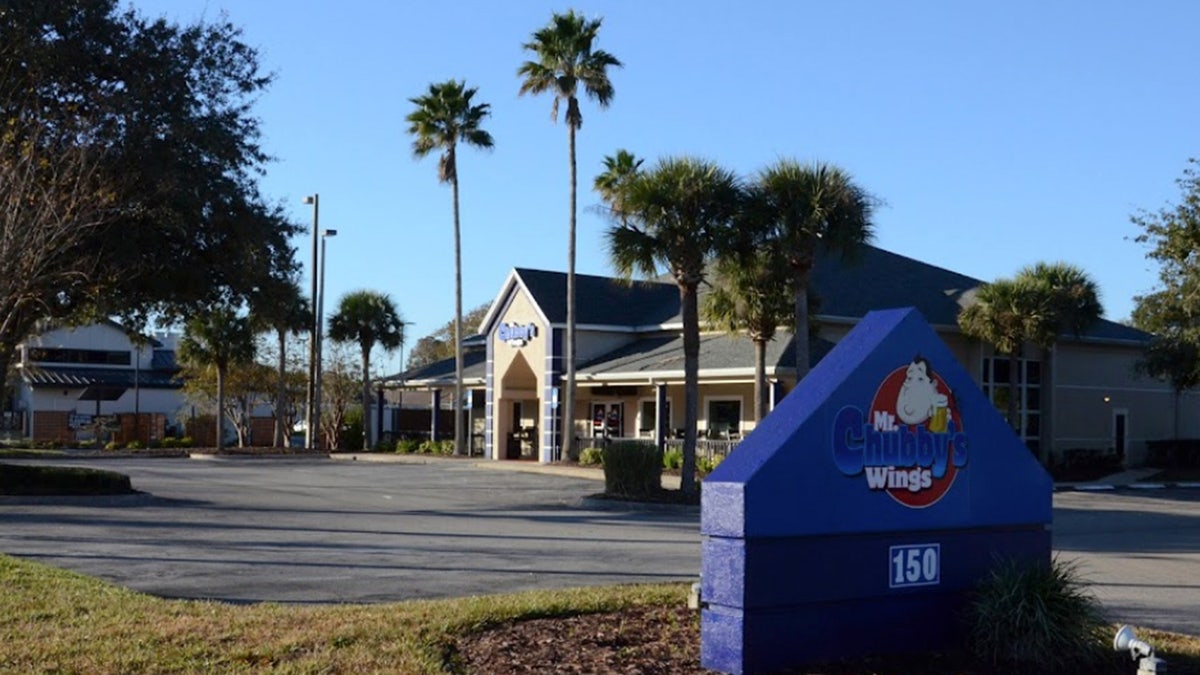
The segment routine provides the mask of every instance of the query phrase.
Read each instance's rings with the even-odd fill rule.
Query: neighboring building
[[[582,439],[598,436],[648,438],[680,434],[683,423],[683,361],[679,291],[675,284],[577,275],[577,412],[573,432]],[[479,329],[481,335],[466,343],[465,385],[471,392],[468,427],[482,432],[484,454],[492,459],[527,458],[549,463],[560,458],[559,402],[566,317],[566,274],[518,268],[509,274]],[[1028,345],[1020,362],[1020,435],[1032,449],[1038,448],[1043,397],[1053,397],[1053,453],[1079,448],[1121,451],[1132,466],[1145,460],[1145,441],[1170,437],[1174,427],[1175,395],[1166,383],[1137,375],[1133,368],[1150,337],[1144,332],[1103,319],[1079,336],[1064,335],[1054,351],[1050,392],[1036,348]],[[853,264],[836,259],[819,259],[811,283],[819,298],[811,357],[814,364],[870,310],[916,306],[998,407],[1006,410],[1008,361],[989,346],[961,335],[956,318],[962,308],[982,281],[869,246]],[[753,429],[753,345],[746,337],[707,332],[701,338],[699,424],[701,438],[735,441]],[[452,359],[379,380],[384,389],[433,391],[433,405],[442,409],[453,396],[454,363]],[[768,346],[767,369],[772,405],[796,385],[791,333],[783,331]],[[1184,437],[1200,437],[1200,416],[1188,414],[1182,417],[1181,432]],[[1183,404],[1190,411],[1196,404],[1190,396]],[[660,406],[666,419],[655,424]]]
[[[112,438],[126,442],[137,438],[146,444],[165,435],[169,426],[174,425],[184,406],[172,336],[146,337],[143,345],[135,344],[123,328],[111,321],[73,328],[55,328],[28,339],[18,347],[11,418],[23,436],[38,441],[71,442],[96,438]]]

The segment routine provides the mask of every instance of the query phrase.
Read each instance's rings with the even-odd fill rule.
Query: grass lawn
[[[629,611],[633,608],[677,607],[685,603],[685,584],[608,587],[449,600],[408,602],[378,605],[228,605],[218,603],[159,599],[48,566],[0,555],[0,672],[129,673],[271,672],[276,673],[417,673],[465,672],[455,646],[459,639],[527,619],[560,619],[537,628],[538,642],[573,641],[563,629],[567,617],[592,613]],[[1153,631],[1139,631],[1139,636],[1150,641],[1169,662],[1172,673],[1200,673],[1200,640]],[[841,664],[825,672],[926,672],[932,664],[947,662],[932,656],[896,662],[878,658],[862,664]],[[677,653],[680,639],[698,643],[697,621],[683,627],[666,622],[638,625],[639,632],[662,631],[648,640],[676,641],[669,653]],[[653,672],[697,672],[698,644],[686,650],[693,662]],[[529,662],[527,651],[522,672],[546,672],[553,664]],[[498,667],[478,666],[472,672],[512,672]],[[1137,669],[1131,661],[1114,659],[1114,664],[1128,664],[1127,673]],[[611,672],[629,672],[618,660]]]
[[[684,585],[631,586],[378,605],[309,606],[266,604],[239,606],[208,602],[159,599],[48,566],[0,555],[0,672],[29,673],[40,672],[113,674],[142,672],[415,673],[443,673],[454,637],[509,620],[613,610],[635,605],[684,604],[687,592]]]

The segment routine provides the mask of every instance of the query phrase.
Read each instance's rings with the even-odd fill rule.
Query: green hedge
[[[613,442],[604,450],[603,457],[606,494],[633,497],[642,497],[654,495],[661,491],[663,464],[663,458],[653,443],[634,441]]]
[[[32,466],[0,464],[0,494],[11,495],[101,495],[126,494],[134,492],[128,476],[110,471],[73,467]]]

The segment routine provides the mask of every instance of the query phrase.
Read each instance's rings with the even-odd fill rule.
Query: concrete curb
[[[1126,484],[1100,483],[1062,484],[1054,486],[1054,492],[1063,492],[1076,491],[1087,492],[1133,490],[1191,489],[1200,488],[1200,483],[1194,482],[1166,482],[1144,483],[1138,482]]]

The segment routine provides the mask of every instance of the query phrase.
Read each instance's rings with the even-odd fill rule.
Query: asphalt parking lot
[[[88,465],[123,472],[151,499],[64,499],[41,503],[0,504],[0,551],[45,562],[161,596],[217,599],[234,602],[375,602],[617,583],[688,580],[698,574],[699,538],[695,513],[587,508],[581,501],[603,488],[596,481],[475,468],[471,462],[443,462],[426,465],[319,460],[243,459],[209,460],[143,459],[93,461]]]
[[[308,460],[228,459],[218,460],[140,459],[93,461],[87,464],[126,473],[146,496],[135,499],[0,500],[0,552],[34,559],[165,597],[207,598],[233,602],[376,602],[634,582],[694,580],[699,573],[698,513],[694,510],[646,510],[617,505],[598,507],[588,497],[602,488],[595,480],[480,468],[467,460],[418,464]],[[1113,620],[1200,635],[1200,490],[1143,490],[1056,493],[1053,548],[1061,558],[1076,561]]]

